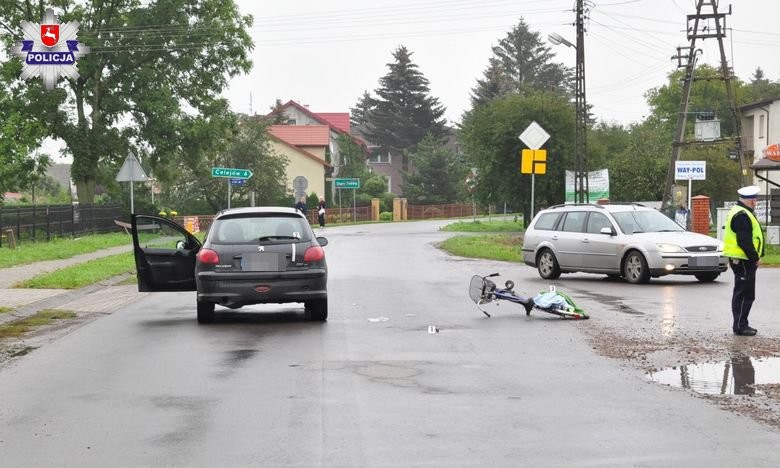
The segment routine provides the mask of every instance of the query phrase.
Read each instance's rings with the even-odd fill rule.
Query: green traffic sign
[[[213,167],[211,171],[211,176],[214,177],[230,178],[239,179],[247,179],[251,178],[253,174],[251,170],[245,169],[229,168]]]
[[[360,189],[360,179],[354,178],[334,178],[334,184],[335,188],[340,189]]]

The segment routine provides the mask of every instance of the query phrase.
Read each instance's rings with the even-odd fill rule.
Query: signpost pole
[[[688,198],[687,207],[686,207],[689,213],[691,213],[691,209],[692,209],[691,205],[692,193],[692,178],[693,177],[689,176],[688,181]]]
[[[356,215],[356,190],[354,189],[352,190],[353,196],[353,222],[357,222]]]
[[[230,209],[231,207],[231,203],[232,191],[231,184],[232,186],[230,179],[226,179],[227,181],[227,208]]]
[[[535,175],[533,172],[531,175],[532,180],[531,189],[531,199],[530,214],[530,218],[528,219],[533,219],[534,215],[534,207],[535,185]]]
[[[342,191],[339,187],[338,191],[339,197],[339,221],[340,223],[343,222],[342,213],[342,208],[341,191]]]
[[[131,202],[130,213],[134,215],[134,184],[133,179],[132,172],[131,170],[130,181],[130,190]]]

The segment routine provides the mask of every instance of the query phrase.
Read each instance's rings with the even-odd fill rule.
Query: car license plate
[[[281,271],[283,265],[282,261],[285,257],[276,253],[253,253],[249,254],[244,254],[242,257],[241,267],[242,271]]]
[[[719,261],[719,257],[715,256],[704,256],[700,257],[689,257],[689,267],[714,267],[718,265]]]

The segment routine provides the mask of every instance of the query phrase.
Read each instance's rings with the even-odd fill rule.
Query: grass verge
[[[524,232],[524,229],[520,221],[502,220],[491,221],[483,220],[477,220],[475,221],[459,221],[442,227],[441,231],[458,232]]]
[[[5,338],[19,337],[34,328],[47,325],[56,320],[75,318],[77,314],[71,311],[50,309],[46,309],[38,312],[30,317],[9,323],[0,325],[0,339]]]
[[[0,307],[0,314],[5,313],[11,312],[13,309],[9,307],[1,306]]]
[[[13,285],[18,288],[32,288],[75,289],[99,282],[124,273],[135,272],[134,257],[132,251],[126,253],[104,257],[68,267],[48,273],[43,274]]]
[[[17,249],[0,248],[0,268],[26,264],[41,261],[69,258],[81,254],[88,253],[107,248],[132,244],[132,240],[130,236],[124,233],[87,235],[79,238],[61,238],[52,240],[48,242],[26,243],[21,244]]]
[[[444,250],[452,254],[464,257],[477,258],[515,262],[522,262],[521,246],[522,248],[522,235],[518,234],[489,234],[491,235],[473,236],[458,236],[445,240],[440,247]]]

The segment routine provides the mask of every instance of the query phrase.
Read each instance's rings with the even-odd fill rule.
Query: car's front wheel
[[[537,268],[540,276],[544,279],[556,279],[560,277],[561,273],[560,267],[554,254],[551,250],[545,248],[538,254],[537,261]]]
[[[305,313],[307,320],[316,321],[323,321],[327,320],[328,314],[328,305],[327,298],[323,298],[321,299],[317,299],[304,302],[305,308]]]
[[[650,278],[650,270],[644,257],[639,251],[631,251],[624,260],[623,271],[623,277],[630,283],[636,284],[649,282]]]
[[[198,323],[209,323],[213,322],[214,318],[215,304],[212,302],[197,301],[197,319]]]
[[[694,275],[699,282],[712,282],[716,280],[719,276],[721,272],[708,272],[704,273],[698,273]]]

